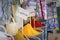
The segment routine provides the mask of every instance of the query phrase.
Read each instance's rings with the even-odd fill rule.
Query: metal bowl
[[[31,40],[42,40],[40,38],[33,36],[32,36],[27,37]]]

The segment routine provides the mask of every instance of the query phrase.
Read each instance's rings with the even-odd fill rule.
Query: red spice
[[[39,28],[40,26],[40,28],[45,26],[45,24],[43,24],[40,22],[36,20],[34,21],[35,20],[31,20],[31,24],[34,29],[34,24],[36,28]]]

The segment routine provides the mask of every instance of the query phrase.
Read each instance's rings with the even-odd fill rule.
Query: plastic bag
[[[7,33],[11,34],[12,35],[16,35],[16,34],[18,31],[18,27],[17,22],[16,24],[13,18],[13,22],[9,23],[6,24],[6,29]]]

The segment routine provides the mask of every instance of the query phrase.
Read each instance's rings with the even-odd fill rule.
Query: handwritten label
[[[35,16],[34,9],[33,8],[27,9],[26,10],[20,7],[18,7],[16,13],[16,15],[25,20],[27,20],[28,17]]]
[[[25,20],[27,20],[28,16],[29,16],[29,12],[24,9],[20,7],[18,7],[16,13],[16,15],[20,17]]]
[[[35,16],[34,8],[28,8],[30,9],[26,9],[29,13],[29,17],[34,16]]]

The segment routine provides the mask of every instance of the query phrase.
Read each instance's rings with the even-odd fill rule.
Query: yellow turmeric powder
[[[32,24],[28,24],[24,26],[23,29],[23,33],[28,36],[30,36],[40,34],[40,32],[38,32],[38,31],[33,29],[31,25]]]
[[[24,36],[23,36],[21,31],[19,29],[18,32],[14,37],[14,40],[26,40],[28,39],[24,38]]]

